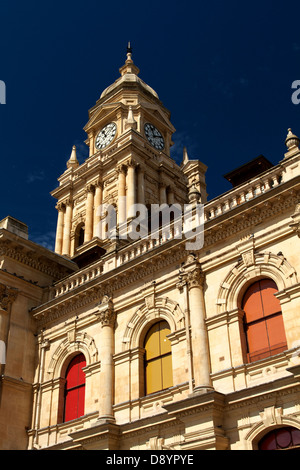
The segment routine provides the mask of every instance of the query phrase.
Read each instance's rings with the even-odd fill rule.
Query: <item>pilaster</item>
[[[58,203],[60,204],[57,204],[56,208],[58,211],[57,225],[56,236],[55,248],[55,252],[61,255],[62,253],[63,238],[64,222],[64,217],[65,207],[62,203]]]
[[[134,212],[134,206],[136,202],[136,166],[137,166],[133,159],[130,159],[127,163],[127,218],[129,219],[135,215]]]
[[[9,334],[9,330],[11,309],[11,305],[15,300],[18,294],[18,291],[3,284],[0,284],[0,365],[1,375],[3,375],[6,361],[6,352]],[[1,393],[0,398],[1,400]]]
[[[111,422],[114,421],[113,403],[114,391],[114,363],[113,359],[114,349],[114,334],[115,314],[112,299],[105,295],[98,307],[98,311],[97,313],[101,326],[101,330],[100,349],[99,354],[101,362],[100,381],[100,407],[98,420]]]
[[[205,321],[206,316],[204,296],[203,292],[205,277],[200,265],[196,260],[187,266],[187,279],[189,295],[190,315],[190,320],[192,336],[193,372],[194,370],[194,393],[204,393],[213,389],[210,376],[210,361],[207,331]]]
[[[94,199],[94,186],[89,184],[86,188],[86,213],[85,230],[85,234],[84,241],[86,242],[90,241],[93,237],[93,221]]]
[[[73,208],[73,202],[71,198],[68,198],[65,202],[66,210],[64,218],[64,225],[63,238],[62,251],[62,255],[69,256],[70,256],[71,233],[71,227]]]

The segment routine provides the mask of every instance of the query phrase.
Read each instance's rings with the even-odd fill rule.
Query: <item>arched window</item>
[[[279,300],[274,295],[278,290],[275,282],[269,279],[264,279],[256,282],[249,287],[244,295],[242,303],[242,308],[244,311],[244,323],[247,347],[247,351],[248,361],[251,362],[277,354],[287,349],[287,345],[280,304]]]
[[[85,226],[83,222],[76,227],[75,234],[75,248],[79,248],[84,242],[85,230]]]
[[[171,332],[168,323],[165,321],[159,321],[150,328],[145,338],[144,344],[145,352],[145,391],[147,395],[170,387],[173,385],[172,374],[172,367],[171,344],[167,336]]]
[[[292,427],[285,427],[283,428],[275,429],[267,434],[259,441],[258,446],[258,450],[270,450],[291,449],[295,449],[300,450],[300,430]]]
[[[72,420],[84,415],[85,386],[85,374],[82,369],[86,366],[86,362],[85,358],[83,354],[79,354],[72,359],[67,369],[66,374],[65,392],[64,409],[64,422]]]
[[[81,227],[79,231],[78,238],[78,247],[82,245],[83,245],[84,241],[85,232],[84,227]]]

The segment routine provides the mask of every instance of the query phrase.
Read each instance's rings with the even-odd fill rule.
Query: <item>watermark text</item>
[[[204,241],[204,205],[199,203],[189,204],[153,204],[149,207],[142,204],[134,204],[127,206],[126,195],[118,202],[119,211],[113,204],[104,204],[99,206],[97,214],[100,220],[96,228],[96,236],[103,240],[108,239],[113,240],[117,239],[132,240],[144,239],[149,238],[155,240],[182,239],[186,240],[185,246],[186,250],[198,250],[202,248]]]
[[[6,104],[6,86],[4,81],[0,80],[0,104]]]

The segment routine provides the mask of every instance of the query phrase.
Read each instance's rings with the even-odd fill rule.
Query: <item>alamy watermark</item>
[[[6,346],[4,341],[0,340],[0,365],[6,363]]]
[[[293,81],[291,88],[295,90],[292,94],[291,99],[293,104],[298,105],[300,102],[300,80],[297,80]]]
[[[6,86],[4,81],[0,80],[0,104],[6,104]]]
[[[151,204],[149,208],[143,204],[133,204],[128,207],[126,197],[127,196],[119,197],[118,206],[119,210],[117,211],[115,206],[110,204],[104,204],[99,206],[97,213],[98,217],[101,219],[96,228],[96,236],[103,240],[108,239],[112,240],[121,239],[129,240],[148,239],[156,240],[181,239],[186,239],[185,246],[186,250],[198,250],[202,248],[204,243],[204,205],[196,203],[192,204]]]

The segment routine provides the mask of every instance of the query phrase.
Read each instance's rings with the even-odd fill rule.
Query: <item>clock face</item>
[[[160,132],[156,128],[153,124],[147,123],[146,123],[144,127],[145,133],[146,136],[151,145],[155,148],[161,151],[164,147],[164,140]]]
[[[95,145],[97,149],[102,149],[104,148],[111,143],[114,138],[116,134],[117,127],[115,123],[109,123],[98,133],[95,141]]]

